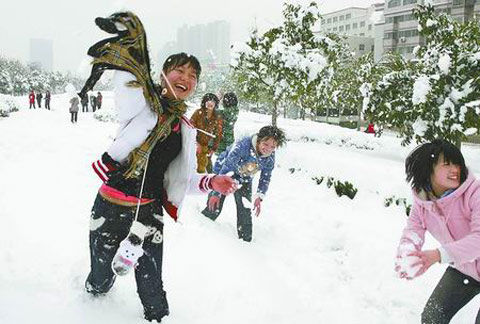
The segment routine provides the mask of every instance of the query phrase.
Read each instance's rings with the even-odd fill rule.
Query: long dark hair
[[[460,182],[463,183],[466,179],[468,173],[464,158],[460,150],[454,144],[442,139],[438,139],[431,142],[420,145],[410,153],[405,162],[406,179],[416,191],[424,190],[426,191],[431,190],[431,181],[430,179],[433,172],[433,168],[437,164],[440,154],[443,154],[445,162],[452,163],[460,166]]]
[[[216,110],[219,104],[219,100],[217,96],[215,94],[211,93],[206,93],[203,97],[201,102],[201,106],[202,108],[206,108],[206,103],[209,101],[213,101],[215,104],[214,110],[215,108]]]

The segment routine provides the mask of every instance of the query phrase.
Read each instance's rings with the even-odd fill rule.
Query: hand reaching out
[[[224,195],[228,195],[232,193],[237,190],[238,185],[236,181],[231,178],[230,176],[224,175],[218,175],[213,177],[211,181],[211,185],[213,190],[218,192]]]
[[[220,204],[220,197],[212,195],[209,199],[207,204],[208,206],[209,211],[213,211],[212,212],[218,209]]]
[[[256,198],[254,202],[254,207],[255,215],[258,217],[260,213],[261,209],[261,204],[262,200],[260,198]]]

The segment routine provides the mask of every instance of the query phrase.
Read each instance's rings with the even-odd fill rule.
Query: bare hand
[[[421,260],[411,265],[413,267],[418,265],[422,266],[421,267],[415,275],[416,278],[424,273],[429,269],[431,265],[437,262],[440,262],[440,253],[436,248],[435,250],[415,251],[412,252],[407,255],[411,256],[415,256],[419,258]]]
[[[211,181],[211,185],[214,191],[216,191],[224,195],[228,195],[232,193],[237,190],[238,185],[236,181],[231,178],[230,176],[224,175],[216,175]]]
[[[262,200],[260,198],[256,198],[254,202],[254,207],[255,215],[258,217],[260,213],[261,209],[261,204]]]
[[[209,199],[207,205],[208,203],[208,209],[213,212],[219,208],[220,201],[220,197],[212,195]]]

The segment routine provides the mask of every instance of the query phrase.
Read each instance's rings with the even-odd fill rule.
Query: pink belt
[[[156,199],[143,198],[139,199],[138,197],[128,195],[103,183],[99,190],[99,193],[103,198],[112,203],[119,205],[130,207],[136,206],[140,200],[140,205],[145,205],[154,201]]]

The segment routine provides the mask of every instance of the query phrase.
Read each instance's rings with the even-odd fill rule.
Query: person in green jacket
[[[221,115],[223,118],[223,136],[221,141],[217,149],[218,154],[222,152],[235,141],[234,134],[234,126],[237,120],[239,112],[237,96],[233,92],[229,92],[224,95],[222,103],[224,108],[220,110]]]

